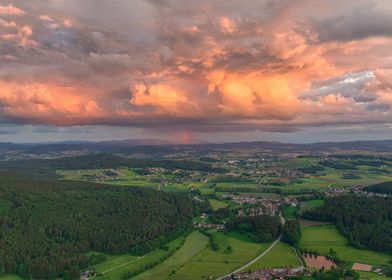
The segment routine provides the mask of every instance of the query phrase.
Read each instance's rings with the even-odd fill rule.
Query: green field
[[[230,191],[234,192],[246,188],[250,192],[260,192],[263,188],[268,189],[274,189],[286,191],[291,191],[320,190],[329,187],[344,187],[358,184],[365,185],[369,185],[392,180],[392,177],[384,174],[379,174],[369,173],[365,171],[359,171],[358,174],[361,178],[357,179],[343,179],[344,171],[332,169],[333,168],[326,168],[325,172],[321,174],[312,175],[305,178],[299,178],[292,183],[288,183],[282,186],[275,186],[268,183],[259,186],[257,183],[247,182],[232,182],[216,183],[216,190],[225,192]],[[265,182],[271,180],[274,181],[279,180],[279,178],[264,177]]]
[[[342,178],[345,171],[335,170],[330,168],[326,168],[325,175],[313,175],[307,178],[301,178],[302,182],[300,183],[289,184],[283,188],[304,189],[319,189],[329,187],[343,187],[358,184],[365,185],[369,185],[391,180],[392,178],[388,176],[381,174],[377,174],[364,172],[360,172],[357,174],[361,177],[358,179],[351,179],[347,180]]]
[[[0,280],[19,280],[24,279],[16,275],[0,275]]]
[[[213,251],[210,247],[208,237],[197,231],[188,236],[182,248],[178,250],[175,254],[159,265],[154,268],[143,273],[135,277],[136,280],[161,279],[174,279],[178,280],[187,279],[191,280],[202,279],[206,279],[212,276],[220,276],[234,270],[255,257],[267,248],[269,244],[264,244],[252,243],[247,237],[235,232],[226,234],[219,232],[212,232],[213,235],[219,246],[218,251]],[[231,250],[227,249],[231,246]]]
[[[348,172],[344,170],[338,170],[326,167],[324,171],[318,173],[304,178],[298,178],[298,180],[292,180],[292,183],[287,182],[284,186],[275,186],[268,183],[261,185],[251,181],[226,182],[206,183],[186,181],[179,183],[170,183],[171,179],[175,178],[176,174],[170,174],[156,173],[151,177],[144,176],[140,175],[133,170],[125,168],[120,168],[121,175],[114,178],[106,177],[108,178],[99,179],[88,177],[90,175],[98,175],[99,178],[104,173],[105,169],[87,170],[59,170],[56,172],[66,180],[77,180],[92,181],[109,184],[129,186],[146,187],[167,191],[186,192],[196,188],[204,195],[214,194],[216,190],[225,192],[230,191],[243,190],[245,189],[250,192],[258,192],[263,191],[262,188],[274,189],[286,191],[299,191],[319,190],[329,187],[343,187],[356,184],[369,185],[392,180],[392,177],[384,174],[377,174],[368,172],[365,165],[361,170],[354,171],[361,178],[355,179],[343,179],[343,174]],[[291,168],[295,168],[308,167],[316,164],[315,160],[310,158],[300,158],[296,159],[291,159],[287,162],[280,163],[284,166]],[[265,181],[278,181],[285,178],[269,177],[263,177]],[[169,182],[162,185],[160,182],[161,178]]]
[[[100,279],[105,280],[116,280],[121,278],[125,272],[138,270],[148,264],[152,263],[167,255],[169,250],[174,250],[180,246],[184,239],[184,237],[180,237],[173,241],[168,244],[168,251],[160,249],[155,250],[148,254],[142,257],[133,256],[129,255],[107,256],[107,260],[100,264],[94,266],[98,274],[104,274],[98,278]]]
[[[121,168],[117,170],[122,174],[116,177],[103,177],[105,169],[75,170],[57,170],[56,172],[63,180],[67,180],[90,181],[105,184],[125,186],[146,187],[171,192],[185,192],[198,189],[203,195],[214,194],[214,184],[186,181],[179,183],[164,183],[166,184],[159,183],[159,180],[166,178],[167,179],[173,179],[174,174],[157,174],[153,177],[141,176],[134,171],[126,168]],[[90,176],[96,176],[94,178]]]
[[[187,237],[185,242],[183,246],[172,256],[166,260],[162,263],[152,269],[145,272],[133,278],[133,279],[138,280],[162,279],[171,278],[168,276],[171,276],[173,271],[176,271],[182,267],[190,261],[193,257],[204,249],[205,249],[208,244],[208,237],[205,235],[197,231],[195,231]]]
[[[292,267],[296,267],[301,265],[301,264],[293,248],[289,245],[285,243],[279,242],[274,246],[272,250],[259,260],[248,268],[245,269],[245,272],[249,270],[254,271],[265,268],[272,268],[285,267],[287,266]]]
[[[209,199],[209,202],[213,210],[216,211],[222,208],[225,208],[229,205],[228,204],[222,201],[215,199]]]
[[[318,199],[313,199],[315,200],[311,200],[305,201],[305,207],[308,209],[320,206],[324,204],[324,200]]]
[[[206,279],[212,276],[216,277],[229,273],[254,258],[267,248],[269,244],[252,243],[246,236],[233,232],[226,234],[219,232],[212,232],[214,238],[218,244],[219,248],[217,251],[213,251],[208,244],[208,238],[204,237],[200,238],[199,233],[192,238],[201,239],[203,241],[197,241],[192,245],[186,245],[193,240],[188,240],[184,245],[185,249],[180,250],[166,261],[154,269],[149,273],[142,274],[140,279],[158,279],[158,278],[148,278],[148,276],[160,275],[159,279],[192,280]],[[193,255],[198,249],[198,253]],[[175,273],[172,273],[174,269]],[[162,277],[159,273],[162,273]]]
[[[377,273],[365,272],[359,272],[361,278],[359,279],[363,279],[366,280],[364,279],[375,280],[385,280],[392,279],[392,278],[376,274]]]
[[[282,210],[283,216],[287,219],[294,219],[296,218],[297,208],[298,207],[289,206],[285,205]]]
[[[250,189],[254,188],[254,189],[258,186],[257,183],[249,182],[244,182],[238,181],[240,182],[230,182],[216,183],[216,187],[218,187],[224,189],[229,189],[234,188],[232,189],[239,188],[250,188]]]
[[[348,244],[348,240],[342,235],[338,231],[334,225],[321,225],[319,226],[302,226],[302,237],[300,243],[300,248],[305,249],[303,248],[315,250],[321,254],[325,255],[329,253],[330,248],[337,252],[338,257],[351,264],[355,262],[374,265],[386,265],[392,258],[392,256],[390,255],[368,250],[361,250],[354,248]]]

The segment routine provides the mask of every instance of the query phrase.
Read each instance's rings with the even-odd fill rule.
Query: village
[[[312,274],[308,271],[305,271],[304,267],[300,266],[301,267],[289,268],[290,267],[284,268],[280,268],[262,269],[252,272],[242,272],[225,278],[221,280],[230,280],[234,279],[243,280],[241,279],[248,280],[264,280],[277,279],[281,280],[301,275],[309,276]]]
[[[220,198],[225,202],[232,202],[227,204],[229,209],[231,208],[235,210],[232,211],[237,217],[245,216],[257,216],[261,215],[276,216],[280,214],[283,206],[289,206],[294,207],[301,206],[301,202],[299,202],[296,198],[292,197],[288,197],[280,198],[282,197],[271,198],[261,197],[256,195],[250,194],[225,194]],[[209,222],[209,213],[202,213],[199,218],[199,221],[195,222],[194,223],[195,228],[204,229],[215,229],[221,231],[225,230],[225,225],[226,220],[222,218],[221,223],[213,223]],[[194,200],[202,201],[202,197],[194,196]]]

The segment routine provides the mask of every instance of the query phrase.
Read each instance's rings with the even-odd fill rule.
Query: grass
[[[377,273],[365,272],[359,272],[360,276],[360,279],[364,279],[377,280],[387,280],[392,278],[388,277],[376,274]]]
[[[305,202],[305,207],[309,209],[321,206],[324,204],[324,200],[318,199],[314,199],[316,200],[310,200]]]
[[[0,280],[22,280],[23,278],[17,275],[0,275]]]
[[[214,251],[208,246],[199,253],[193,257],[183,266],[167,279],[179,280],[186,279],[192,280],[205,279],[212,277],[215,278],[228,273],[243,265],[257,256],[269,246],[268,242],[263,244],[250,242],[248,238],[243,236],[238,233],[233,233],[225,234],[221,232],[213,232],[214,238],[218,244],[219,248],[217,251]]]
[[[101,177],[104,173],[105,169],[77,170],[58,170],[55,172],[66,180],[91,181],[104,184],[125,186],[142,187],[146,187],[169,192],[187,192],[193,189],[198,189],[204,195],[214,194],[214,184],[212,184],[197,182],[185,181],[181,183],[170,183],[162,185],[160,182],[150,182],[150,178],[138,174],[134,171],[126,168],[119,168],[121,175],[112,178],[108,177],[104,179]],[[155,179],[159,179],[163,177],[170,178],[176,177],[172,174],[168,175],[156,174]],[[101,179],[93,179],[86,176],[95,175]]]
[[[282,210],[283,215],[285,218],[291,220],[289,219],[294,219],[296,218],[297,208],[298,207],[290,206],[285,205]]]
[[[301,264],[293,248],[289,245],[285,243],[279,242],[274,246],[272,250],[259,260],[248,268],[245,269],[245,272],[249,270],[254,271],[265,268],[275,268],[288,266],[292,267],[296,267],[301,265]]]
[[[257,188],[257,184],[252,182],[224,182],[222,183],[216,183],[216,187],[218,187],[222,189],[228,189],[245,188],[255,189]]]
[[[154,262],[167,255],[168,251],[157,249],[144,256],[140,258],[136,256],[127,255],[109,256],[106,261],[100,264],[94,266],[96,269],[97,273],[101,273],[104,275],[98,279],[107,280],[117,280],[121,278],[125,272],[138,270],[146,265]],[[167,244],[169,248],[169,250],[173,250],[181,245],[184,237],[180,237],[175,240]]]
[[[346,171],[340,171],[328,168],[326,168],[325,175],[314,175],[307,178],[303,178],[301,183],[288,184],[285,188],[304,189],[318,189],[325,188],[330,186],[335,187],[342,187],[357,184],[365,185],[369,185],[382,182],[391,180],[392,177],[381,174],[377,174],[362,172],[357,173],[361,177],[358,179],[351,179],[349,180],[341,178]]]
[[[213,210],[216,211],[220,209],[225,208],[229,205],[228,204],[222,201],[215,199],[209,199],[209,202]]]
[[[347,239],[342,235],[338,231],[334,225],[322,225],[320,226],[302,226],[302,236],[300,244],[300,248],[305,249],[303,248],[315,250],[321,254],[325,255],[329,253],[330,248],[337,252],[338,257],[351,264],[355,262],[374,265],[385,265],[391,260],[392,256],[387,254],[377,252],[368,250],[360,250],[350,246]]]
[[[133,279],[138,280],[161,279],[167,279],[172,273],[172,271],[176,271],[182,267],[186,264],[197,254],[205,248],[208,244],[208,237],[205,235],[197,231],[195,231],[187,237],[185,242],[183,246],[172,256],[157,266],[133,278]]]
[[[102,273],[109,270],[123,265],[129,263],[131,263],[139,259],[137,256],[127,255],[108,255],[106,258],[105,262],[102,263],[94,266],[97,270],[97,272]]]

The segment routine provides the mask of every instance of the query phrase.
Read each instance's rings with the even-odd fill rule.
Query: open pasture
[[[195,231],[187,237],[183,246],[169,258],[160,264],[153,268],[145,272],[134,277],[135,280],[163,279],[170,279],[174,275],[173,271],[176,271],[185,265],[197,254],[205,248],[208,244],[208,237],[205,235],[197,231]]]
[[[157,249],[141,257],[128,255],[127,254],[114,256],[107,256],[107,260],[100,264],[94,266],[98,274],[103,274],[99,278],[103,280],[116,280],[121,279],[125,272],[132,271],[137,271],[145,266],[155,262],[168,254],[170,250],[174,250],[180,246],[184,238],[185,237],[180,237],[167,244],[168,247],[168,251],[160,249]]]
[[[323,255],[327,255],[331,248],[337,252],[338,257],[350,264],[356,262],[374,265],[386,265],[392,258],[392,256],[387,254],[377,252],[369,250],[363,250],[357,249],[349,245],[347,238],[340,234],[334,225],[329,225],[307,226],[302,225],[302,237],[300,243],[300,248],[303,249],[314,250]]]
[[[0,280],[22,280],[23,278],[17,275],[0,275]]]
[[[284,207],[283,205],[282,211],[284,218],[288,220],[293,219],[297,218],[296,217],[297,209],[297,207],[296,207],[285,205]]]
[[[245,269],[245,271],[252,270],[250,271],[255,271],[260,269],[269,268],[292,267],[296,267],[301,265],[301,264],[295,252],[293,247],[285,243],[279,242],[274,246],[272,250],[268,252],[268,253],[255,263],[250,266],[250,267]]]
[[[209,199],[209,202],[213,210],[216,211],[220,209],[225,208],[229,205],[228,204],[222,201],[215,199]]]
[[[268,247],[269,243],[252,243],[247,237],[237,233],[236,232],[225,234],[221,232],[213,232],[214,239],[218,244],[218,251],[213,251],[210,246],[205,247],[202,251],[193,257],[183,266],[167,279],[173,279],[178,280],[187,279],[191,280],[208,279],[212,276],[213,278],[227,274],[256,257]]]

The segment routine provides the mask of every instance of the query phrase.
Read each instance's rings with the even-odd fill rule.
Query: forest
[[[277,238],[282,231],[282,227],[279,216],[274,216],[260,215],[258,216],[245,216],[235,217],[229,220],[226,225],[226,230],[235,230],[248,236],[255,242],[269,242]]]
[[[79,278],[78,271],[98,261],[87,257],[85,253],[93,251],[111,254],[130,253],[136,255],[142,255],[161,246],[189,230],[194,207],[186,195],[162,192],[146,189],[106,186],[84,182],[34,180],[21,177],[11,173],[0,172],[0,273],[16,273],[26,278],[48,279],[61,277],[65,279]]]
[[[372,197],[363,197],[348,195],[347,196],[331,197],[326,199],[324,205],[303,213],[304,218],[312,220],[330,221],[334,223],[340,232],[346,236],[354,247],[361,248],[366,248],[391,254],[392,252],[392,198]]]
[[[382,183],[381,183],[366,187],[365,190],[365,191],[370,192],[384,194],[392,194],[392,182],[384,182]]]
[[[301,237],[301,230],[299,222],[295,219],[296,220],[290,220],[286,221],[286,222],[283,229],[282,237],[282,241],[291,245],[297,248],[299,244]]]

